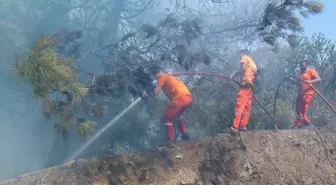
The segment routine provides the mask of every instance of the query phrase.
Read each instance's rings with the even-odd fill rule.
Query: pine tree
[[[69,57],[62,57],[57,51],[55,47],[55,37],[49,37],[42,35],[32,46],[26,56],[21,57],[17,57],[14,67],[14,71],[17,76],[31,86],[33,90],[33,96],[39,100],[43,108],[45,117],[54,120],[60,120],[59,123],[55,123],[56,130],[66,136],[68,127],[75,127],[81,135],[86,136],[94,134],[94,127],[96,123],[91,121],[86,121],[85,119],[81,118],[77,120],[76,115],[76,105],[81,102],[88,92],[88,88],[79,82],[76,76],[74,65],[74,59]],[[66,101],[62,100],[54,100],[55,94],[66,95]]]

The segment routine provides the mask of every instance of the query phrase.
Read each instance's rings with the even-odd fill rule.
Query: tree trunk
[[[120,16],[122,12],[122,7],[125,1],[126,0],[116,0],[116,4],[115,5],[107,16],[105,20],[106,23],[104,28],[101,30],[102,40],[102,41],[106,43],[102,43],[103,45],[116,43],[119,23],[120,19]],[[70,143],[70,139],[64,139],[59,133],[55,138],[49,157],[47,161],[46,166],[51,166],[59,164],[63,162],[70,153],[71,152],[70,147],[70,146],[74,145]],[[116,61],[116,55],[113,55],[112,61]],[[73,137],[80,137],[76,134],[74,135],[77,135]],[[73,138],[78,141],[78,138]],[[80,143],[78,143],[78,146],[80,146]],[[73,140],[72,138],[71,141]]]

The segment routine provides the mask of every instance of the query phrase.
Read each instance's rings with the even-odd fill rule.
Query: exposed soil
[[[111,156],[106,156],[101,158],[83,159],[69,162],[63,165],[28,174],[8,181],[0,182],[0,185],[127,185],[145,184],[150,185],[202,185],[285,185],[336,185],[336,142],[336,135],[332,133],[315,132],[314,130],[300,130],[298,131],[252,131],[240,134],[242,139],[225,134],[204,138],[197,141],[179,142],[178,147],[173,149],[163,148],[156,148],[151,150],[134,153]]]

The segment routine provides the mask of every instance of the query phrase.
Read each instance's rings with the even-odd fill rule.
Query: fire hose
[[[306,84],[314,90],[328,106],[336,115],[336,110],[332,105],[322,94],[322,93],[309,83],[297,77],[285,77],[278,85],[277,90],[275,96],[274,102],[273,113],[274,121],[276,118],[276,107],[277,99],[280,88],[284,82],[288,80],[289,78],[293,78],[298,80]],[[276,123],[275,126],[277,130],[277,127],[278,123],[274,122]]]
[[[286,77],[279,83],[275,96],[274,104],[273,117],[260,102],[258,98],[258,97],[253,94],[253,97],[259,105],[270,118],[274,121],[276,131],[278,128],[278,127],[282,128],[282,127],[276,120],[276,105],[277,99],[279,92],[280,88],[285,81],[289,79],[289,77]],[[171,74],[174,76],[189,75],[214,76],[217,77],[220,77],[229,80],[239,85],[241,84],[237,81],[228,76],[223,75],[223,74],[204,72],[176,72]],[[332,105],[317,89],[307,82],[297,77],[291,77],[297,79],[302,82],[306,84],[312,88],[321,98],[336,115],[336,110]],[[314,129],[317,134],[318,134],[316,130]]]
[[[237,81],[228,76],[226,76],[222,74],[218,73],[200,72],[177,72],[170,74],[174,76],[189,75],[194,75],[211,76],[220,77],[231,81],[236,83],[236,84],[240,85],[241,84]],[[276,125],[276,129],[279,125],[280,128],[281,126],[275,119],[266,109],[261,103],[257,97],[253,93],[253,97],[255,100],[268,116],[273,120]]]

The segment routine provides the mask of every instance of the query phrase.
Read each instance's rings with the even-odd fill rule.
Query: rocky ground
[[[253,131],[242,133],[241,137],[230,137],[226,134],[221,134],[214,137],[203,138],[197,141],[179,142],[176,149],[160,148],[134,153],[71,161],[60,166],[49,168],[0,183],[0,185],[127,185],[135,185],[140,184],[157,185],[232,185],[330,185],[336,184],[336,134],[323,132],[312,130],[286,131]]]

